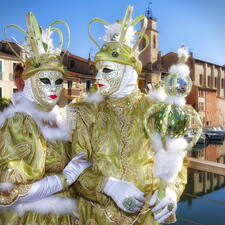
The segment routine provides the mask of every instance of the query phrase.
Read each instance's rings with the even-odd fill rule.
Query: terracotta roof
[[[225,65],[221,65],[214,63],[208,61],[193,57],[194,60],[207,63],[217,66],[221,67],[225,67]],[[166,54],[162,56],[162,57],[173,54],[173,55],[177,55],[178,54],[174,52],[170,52]]]
[[[93,63],[93,62],[89,60],[76,55],[72,54],[69,52],[70,53],[65,56],[71,58],[72,58],[77,60],[80,61],[84,62],[90,64],[88,63]]]
[[[69,71],[67,71],[66,74],[65,78],[67,79],[74,78],[82,78],[91,79],[95,79],[95,76],[91,75],[83,74],[75,72]]]
[[[18,57],[14,55],[1,51],[0,52],[0,58],[11,59],[16,60],[14,61],[19,61]]]

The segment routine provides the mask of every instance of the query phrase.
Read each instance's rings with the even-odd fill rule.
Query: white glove
[[[34,201],[41,199],[56,193],[60,191],[64,188],[61,180],[59,176],[55,175],[51,176],[49,176],[45,177],[38,181],[32,184],[31,188],[28,193],[24,196],[21,196],[18,201],[19,203],[23,202]],[[65,168],[64,167],[63,173],[66,177],[69,185],[70,185],[76,181],[76,180],[83,171],[87,168],[91,166],[91,165],[88,161],[81,159],[87,154],[78,154],[71,160]]]
[[[66,177],[70,185],[73,184],[83,171],[87,168],[91,166],[91,163],[83,159],[82,159],[85,155],[86,157],[86,153],[79,153],[81,154],[77,154],[68,164],[65,168],[64,167],[63,173]]]
[[[118,207],[125,211],[125,212],[132,213],[139,211],[144,204],[145,199],[144,197],[144,193],[139,190],[139,189],[135,187],[135,185],[129,182],[116,179],[112,177],[109,177],[103,189],[103,192],[114,200]]]
[[[155,206],[152,210],[152,211],[154,214],[154,219],[158,221],[160,223],[164,223],[166,219],[176,212],[177,206],[177,195],[175,191],[170,188],[167,187],[166,190],[166,195],[164,199],[160,200],[157,195],[158,195],[158,190],[154,192],[153,196],[151,197],[149,205],[151,206],[155,205]]]

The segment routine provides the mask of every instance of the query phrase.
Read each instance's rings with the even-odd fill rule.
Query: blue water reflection
[[[178,205],[177,216],[177,221],[174,225],[189,225],[193,224],[200,225],[225,225],[225,177],[223,176],[211,173],[189,169],[188,174],[188,183],[184,192]],[[190,154],[190,156],[202,159],[223,163],[225,163],[225,143],[211,143],[206,146],[195,148]]]

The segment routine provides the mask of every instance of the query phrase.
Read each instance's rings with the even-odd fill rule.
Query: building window
[[[3,76],[3,61],[0,60],[0,80],[2,80]]]
[[[203,76],[204,75],[200,74],[200,79],[199,77],[200,83],[200,85],[203,85]]]
[[[86,80],[86,90],[89,90],[91,87],[91,80]]]
[[[18,90],[17,88],[13,88],[13,94],[19,91]]]
[[[224,89],[224,79],[222,77],[221,82],[221,88]]]
[[[217,86],[217,77],[214,78],[215,82],[214,80],[215,83],[214,84],[215,89]]]
[[[200,89],[199,88],[198,95],[200,97],[204,97],[204,91]]]
[[[13,66],[12,70],[13,68],[13,72],[18,63],[14,62],[13,62],[12,66]]]
[[[198,110],[201,112],[205,111],[204,110],[204,103],[203,102],[199,102],[198,106]]]
[[[156,48],[156,35],[153,35],[153,48]]]
[[[208,77],[208,87],[210,87],[211,81],[211,77],[209,75]]]
[[[202,183],[203,179],[203,175],[201,171],[199,174],[199,183]]]
[[[72,88],[73,82],[74,81],[68,80],[68,88]]]
[[[74,68],[75,66],[75,61],[74,60],[70,60],[70,68]]]

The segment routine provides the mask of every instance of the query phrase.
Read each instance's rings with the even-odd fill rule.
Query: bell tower
[[[150,5],[153,3],[149,2],[148,7],[145,13],[146,18],[147,16],[148,22],[146,32],[145,32],[149,38],[149,46],[141,53],[140,58],[141,61],[143,66],[143,71],[145,78],[145,80],[146,84],[150,82],[157,82],[159,81],[160,69],[160,52],[158,49],[159,45],[158,44],[158,39],[157,22],[156,18],[153,17],[152,11]],[[140,49],[142,49],[145,45],[145,41],[143,38],[140,44]]]

